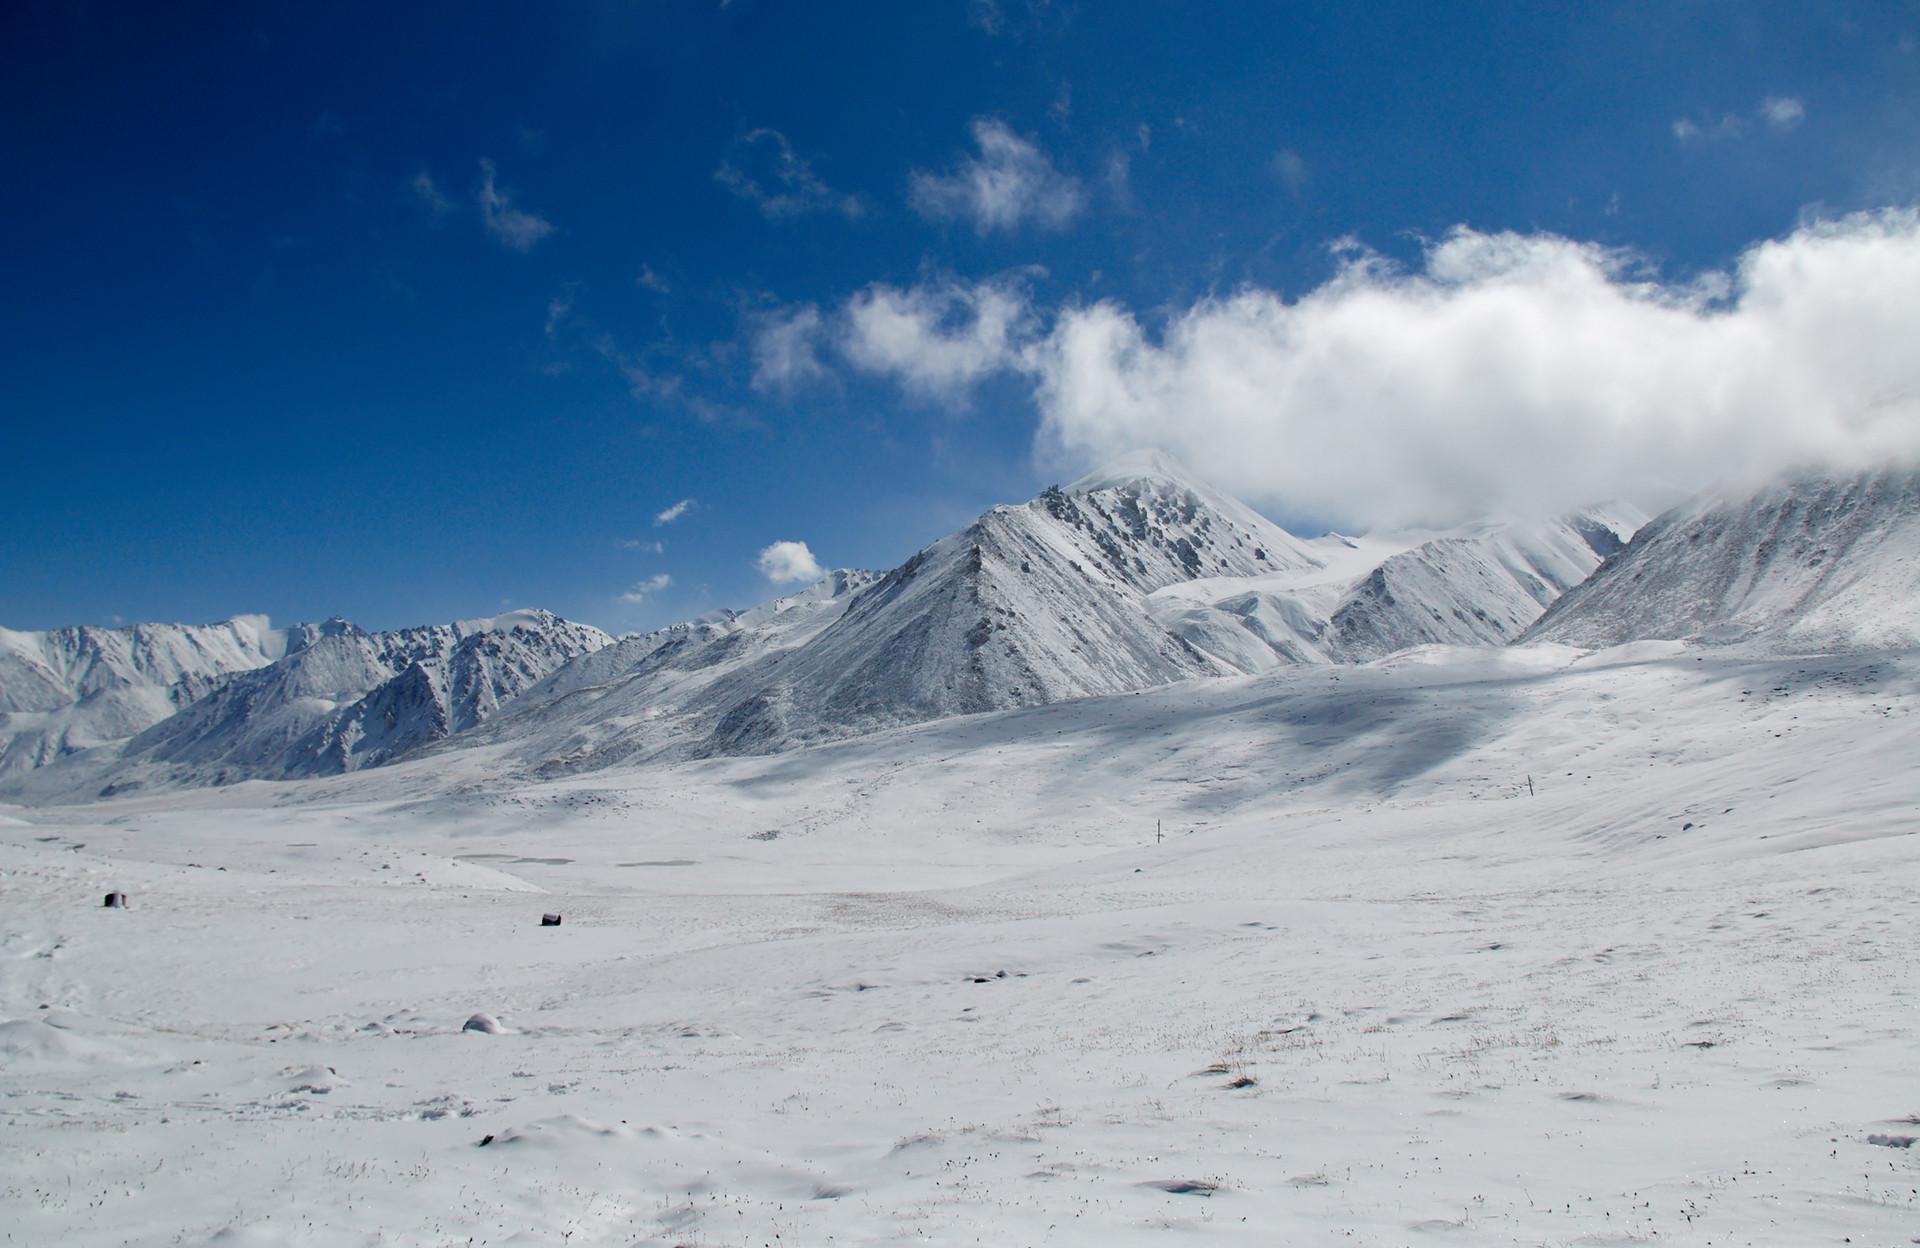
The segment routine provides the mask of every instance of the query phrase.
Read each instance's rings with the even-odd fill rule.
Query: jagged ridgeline
[[[1362,662],[1418,645],[1502,645],[1521,637],[1596,646],[1652,637],[1846,646],[1920,637],[1920,478],[1911,472],[1783,479],[1756,491],[1711,493],[1652,522],[1623,502],[1545,520],[1496,519],[1452,529],[1298,538],[1159,455],[1138,456],[1017,505],[996,507],[885,573],[841,569],[796,594],[621,639],[542,611],[373,634],[342,620],[275,630],[255,616],[213,625],[0,632],[0,787],[29,799],[349,772],[454,749],[485,748],[508,770],[557,775],[655,758],[773,752],[924,721],[1302,664]]]

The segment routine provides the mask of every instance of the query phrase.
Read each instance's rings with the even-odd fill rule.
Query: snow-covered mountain
[[[1557,601],[1525,638],[1600,647],[1638,639],[1689,638],[1712,642],[1759,641],[1807,651],[1920,645],[1920,471],[1885,469],[1844,477],[1797,475],[1753,489],[1715,489],[1656,518],[1589,580]]]
[[[1146,604],[1154,590],[1201,575],[1236,577],[1320,569],[1307,546],[1243,505],[1196,482],[1165,455],[1138,455],[1022,505],[996,507],[959,532],[926,547],[890,573],[841,571],[800,593],[745,613],[723,613],[621,642],[562,667],[473,741],[504,744],[527,765],[550,771],[586,770],[665,750],[699,754],[761,753],[954,715],[1141,689],[1183,679],[1231,672],[1156,623]]]
[[[305,647],[320,635],[313,625],[274,630],[262,616],[242,616],[210,625],[140,624],[125,628],[71,627],[34,633],[0,629],[0,774],[43,766],[73,752],[131,736],[159,722],[205,694],[229,674],[261,668]]]
[[[427,749],[495,747],[520,768],[548,774],[590,770],[645,757],[761,754],[951,716],[1140,690],[1194,678],[1261,672],[1284,664],[1362,661],[1419,643],[1504,644],[1630,536],[1643,517],[1623,504],[1547,523],[1490,523],[1463,530],[1300,540],[1161,455],[1145,453],[1015,506],[998,506],[884,574],[846,569],[747,612],[725,611],[620,641],[544,613],[373,634],[340,620],[300,630],[294,643],[135,723],[136,737],[88,756],[78,783],[89,790],[324,775],[381,765]]]
[[[1644,517],[1624,504],[1545,524],[1506,523],[1450,532],[1303,541],[1193,478],[1174,460],[1155,454],[1134,457],[1018,506],[998,506],[881,577],[815,586],[804,613],[784,599],[763,610],[765,620],[805,620],[772,636],[754,616],[714,617],[623,642],[565,666],[481,735],[507,745],[526,765],[554,772],[591,769],[655,753],[722,755],[770,752],[933,719],[1149,688],[1191,678],[1263,671],[1282,664],[1355,661],[1427,641],[1502,645],[1629,537]]]
[[[1153,591],[1201,576],[1250,576],[1318,567],[1317,559],[1302,543],[1250,509],[1197,483],[1165,456],[1140,456],[1019,505],[995,507],[966,528],[922,550],[854,600],[845,612],[806,646],[716,684],[707,705],[716,715],[704,750],[716,753],[762,752],[899,724],[1144,688],[1226,670],[1154,620],[1146,604]]]
[[[808,643],[844,613],[850,602],[880,579],[876,572],[840,569],[794,594],[783,596],[746,612],[724,611],[644,634],[632,635],[561,666],[487,727],[462,739],[478,744],[508,742],[519,757],[548,771],[586,770],[639,754],[688,735],[688,724],[702,722],[701,708],[714,703],[713,685]]]
[[[1436,537],[1385,560],[1347,594],[1329,622],[1329,652],[1343,661],[1365,661],[1421,644],[1503,645],[1515,639],[1564,593],[1587,578],[1603,560],[1623,548],[1648,517],[1629,504],[1618,502],[1547,522],[1508,522],[1485,525]]]
[[[1356,538],[1333,533],[1305,543],[1318,565],[1250,578],[1207,578],[1166,587],[1149,600],[1156,621],[1226,668],[1252,674],[1292,663],[1360,662],[1423,644],[1502,645],[1516,638],[1558,596],[1587,577],[1606,557],[1621,548],[1646,518],[1636,507],[1619,501],[1547,522],[1499,521],[1435,533],[1388,533]]]
[[[329,621],[318,639],[271,665],[233,677],[205,697],[127,743],[123,757],[130,763],[158,765],[176,782],[223,783],[238,779],[331,774],[379,764],[478,724],[572,658],[609,646],[613,639],[599,629],[565,620],[544,610],[515,612],[489,619],[369,633],[343,620]]]

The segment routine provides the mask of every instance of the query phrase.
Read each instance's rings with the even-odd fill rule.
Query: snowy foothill
[[[1912,1006],[1920,986],[1915,858],[1920,661],[1907,651],[1792,659],[1675,642],[1613,648],[1423,648],[1355,667],[1311,666],[949,720],[778,755],[672,762],[544,782],[499,782],[486,747],[340,776],[7,810],[0,822],[0,1089],[0,1219],[17,1243],[434,1244],[1231,1243],[1897,1243],[1920,1226]]]

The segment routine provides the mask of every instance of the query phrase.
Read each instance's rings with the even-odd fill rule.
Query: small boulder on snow
[[[492,1035],[503,1034],[505,1030],[495,1018],[485,1013],[475,1013],[464,1024],[463,1031]]]
[[[347,1083],[333,1067],[316,1065],[290,1071],[286,1075],[288,1092],[298,1094],[326,1095]]]

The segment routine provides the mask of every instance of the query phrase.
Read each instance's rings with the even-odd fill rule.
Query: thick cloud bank
[[[1661,280],[1632,255],[1555,236],[1454,232],[1428,249],[1420,272],[1408,272],[1354,247],[1334,280],[1293,302],[1256,289],[1194,305],[1152,338],[1128,310],[1108,302],[1068,311],[1012,365],[1032,372],[1039,395],[1042,457],[1083,464],[1146,445],[1171,450],[1208,478],[1254,501],[1359,527],[1514,510],[1541,514],[1616,495],[1654,502],[1722,478],[1820,461],[1851,467],[1920,453],[1920,213],[1892,209],[1813,225],[1746,250],[1734,270],[1679,285]]]

